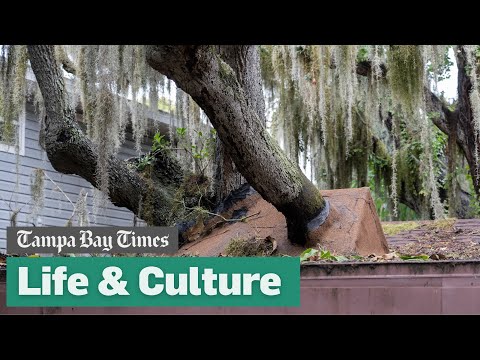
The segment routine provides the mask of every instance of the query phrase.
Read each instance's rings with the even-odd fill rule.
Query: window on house
[[[25,111],[23,111],[18,120],[12,123],[12,128],[9,132],[4,131],[4,121],[0,116],[0,152],[16,153],[17,139],[18,141],[18,150],[20,155],[24,156],[25,130]]]

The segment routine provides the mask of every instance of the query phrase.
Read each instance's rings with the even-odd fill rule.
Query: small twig
[[[77,207],[76,206],[66,194],[54,180],[49,177],[46,171],[44,171],[44,174],[47,179],[51,181],[54,186],[63,194],[73,207],[72,213],[69,219],[69,221],[73,219],[74,216],[77,209]],[[88,193],[89,192],[85,192],[85,202],[87,201]],[[87,216],[91,214],[91,213],[87,208],[88,214]]]
[[[247,219],[257,215],[260,214],[260,211],[256,213],[236,219],[228,219],[223,216],[219,214],[210,212],[204,209],[199,210],[209,215],[214,216],[220,217],[224,222],[231,222],[244,221]],[[185,207],[185,209],[193,211],[197,210],[199,209],[193,208]]]
[[[201,207],[201,202],[203,195],[200,191],[200,189],[198,185],[199,184],[195,184],[197,185],[197,189],[200,194],[197,206],[200,207]]]
[[[0,200],[2,200],[9,208],[11,211],[11,207],[10,204],[5,201],[1,195],[0,193]]]
[[[67,199],[71,204],[74,209],[75,209],[75,205],[65,193],[48,175],[46,171],[44,171],[44,173],[45,177],[51,181],[55,187],[59,189],[59,190]]]
[[[75,214],[77,211],[77,204],[75,204],[71,215],[69,219],[69,221],[71,221],[75,215]],[[89,192],[85,192],[84,198],[85,203],[87,203],[88,193]],[[90,216],[90,210],[89,212],[87,208],[88,213],[87,214],[87,219],[89,214]],[[80,199],[80,194],[79,197]]]
[[[23,205],[19,208],[14,210],[11,205],[12,197],[11,195],[9,202],[7,203],[8,202],[4,200],[0,194],[0,200],[2,200],[8,207],[10,211],[15,212],[20,212],[23,208],[23,207],[27,205],[27,203],[23,203]],[[13,193],[12,194],[13,196]]]
[[[26,204],[27,206],[27,203],[23,203],[23,204],[20,208],[14,209],[13,209],[11,205],[12,197],[11,195],[9,202],[8,203],[4,200],[2,196],[0,194],[0,200],[1,200],[6,204],[9,209],[11,213],[10,218],[10,226],[14,227],[15,225],[16,227],[16,220],[18,215],[21,211]]]

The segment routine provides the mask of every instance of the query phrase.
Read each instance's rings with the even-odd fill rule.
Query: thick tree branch
[[[372,65],[371,61],[367,60],[365,60],[357,63],[356,70],[357,74],[363,76],[370,76],[372,69]],[[386,77],[387,71],[387,67],[383,64],[381,64],[380,67],[382,71],[381,77]]]
[[[426,107],[430,110],[430,117],[433,123],[443,132],[447,135],[451,134],[450,133],[449,124],[448,118],[454,115],[452,111],[446,106],[444,102],[440,99],[429,89],[425,88]]]
[[[262,124],[266,124],[265,105],[263,97],[259,97],[258,95],[263,93],[262,86],[262,80],[260,66],[260,58],[257,46],[247,45],[223,45],[219,47],[219,52],[221,57],[235,72],[238,82],[245,92],[248,106],[254,109],[258,115]]]
[[[240,46],[224,45],[218,47],[218,51],[221,55],[223,60],[228,63],[235,73],[238,81],[243,88],[247,92],[258,94],[258,86],[261,92],[262,81],[261,80],[258,53],[257,49],[253,46]],[[232,192],[246,182],[246,181],[236,167],[234,163],[224,149],[222,141],[217,137],[216,143],[214,185],[216,200],[217,205]],[[259,98],[255,96],[248,96],[254,102],[250,105],[257,109],[258,114],[264,112],[264,105],[263,98]],[[258,65],[255,67],[247,67],[252,64]],[[250,81],[255,77],[254,81]]]
[[[450,129],[449,122],[452,117],[457,116],[454,112],[449,109],[443,101],[439,98],[427,87],[424,88],[427,108],[431,113],[431,119],[434,124],[443,132],[448,135],[450,134]],[[357,64],[356,71],[358,75],[365,76],[371,76],[372,66],[371,61],[363,61],[358,63]],[[382,70],[382,77],[387,77],[387,69],[385,65],[381,64],[380,66]],[[462,139],[461,135],[458,139]],[[462,147],[461,143],[458,144]]]
[[[43,97],[47,114],[45,128],[45,146],[48,157],[52,165],[57,171],[68,174],[76,174],[90,182],[93,186],[97,186],[96,171],[96,165],[99,156],[95,145],[86,137],[75,119],[74,111],[67,100],[63,76],[54,56],[54,47],[49,45],[29,45],[28,50],[31,64]],[[125,207],[154,225],[168,225],[171,209],[173,188],[178,184],[153,184],[128,167],[126,163],[113,156],[109,160],[109,198],[115,205]],[[181,179],[180,169],[165,162],[164,171],[171,176],[170,179]],[[148,219],[144,217],[147,207],[149,210]]]

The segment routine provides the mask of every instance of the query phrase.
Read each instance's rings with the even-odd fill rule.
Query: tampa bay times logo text
[[[7,230],[7,252],[14,254],[55,253],[137,253],[141,252],[148,253],[175,253],[178,249],[178,229],[174,227],[131,227],[127,228],[111,227],[26,227],[19,228],[10,226]]]

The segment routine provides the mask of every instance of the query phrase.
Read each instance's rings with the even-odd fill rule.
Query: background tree
[[[387,46],[383,45],[365,46],[264,46],[261,53],[262,73],[265,82],[268,107],[273,113],[272,130],[291,158],[299,162],[321,188],[336,188],[369,185],[379,201],[377,209],[381,215],[397,218],[399,208],[403,216],[427,218],[444,216],[448,212],[452,216],[474,216],[479,203],[473,198],[478,195],[478,125],[472,105],[478,100],[478,92],[477,71],[478,63],[477,46]],[[446,78],[453,63],[448,51],[455,54],[458,71],[458,100],[450,104],[436,90],[437,81]],[[397,208],[398,200],[412,210],[407,211],[405,206]]]

